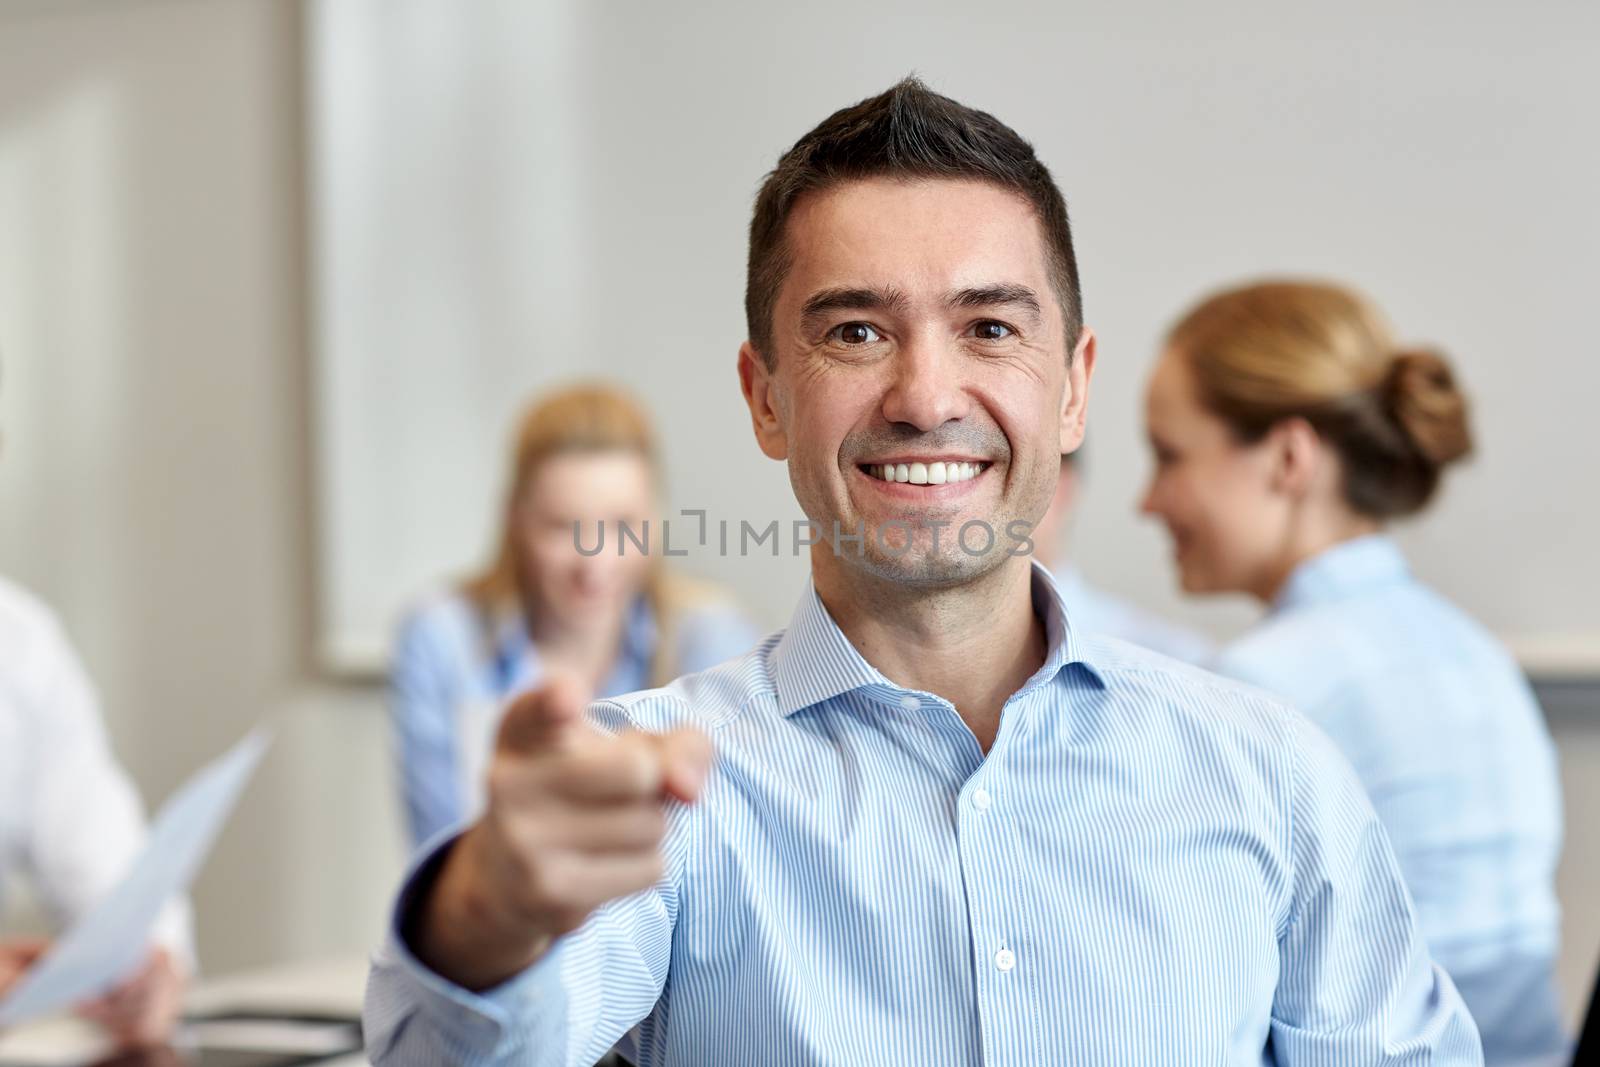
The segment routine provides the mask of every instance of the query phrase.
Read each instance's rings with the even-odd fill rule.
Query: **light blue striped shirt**
[[[935,695],[898,688],[862,658],[809,591],[788,627],[737,662],[590,708],[603,727],[658,730],[693,721],[714,737],[719,761],[699,803],[670,811],[666,877],[653,890],[606,905],[530,969],[483,995],[472,995],[422,968],[396,934],[373,965],[365,1017],[370,1054],[377,1065],[588,1065],[619,1040],[639,1065],[1017,1065],[1317,1065],[1480,1064],[1477,1033],[1450,980],[1428,959],[1386,837],[1346,763],[1305,720],[1265,695],[1121,642],[1073,634],[1051,578],[1036,570],[1032,597],[1049,639],[1046,662],[1007,703],[987,758],[953,706]],[[426,860],[408,884],[426,882],[443,850]]]
[[[1302,564],[1291,576],[1262,624],[1225,650],[1216,664],[1221,671],[1278,693],[1317,723],[1352,762],[1391,838],[1432,954],[1454,979],[1480,1027],[1489,1063],[1516,1062],[1563,1047],[1552,971],[1558,946],[1558,907],[1553,885],[1562,832],[1556,753],[1532,691],[1508,652],[1473,620],[1413,578],[1399,548],[1385,536],[1369,536],[1345,542]]]

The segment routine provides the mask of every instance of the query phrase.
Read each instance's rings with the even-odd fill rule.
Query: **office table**
[[[244,1010],[290,1016],[298,1014],[359,1017],[368,965],[366,956],[356,955],[282,965],[215,978],[203,978],[190,992],[186,1005],[187,1014],[202,1015]],[[67,1016],[26,1025],[0,1036],[0,1059],[26,1060],[43,1064],[75,1065],[93,1062],[109,1053],[109,1046],[97,1027]],[[366,1058],[358,1054],[319,1062],[316,1067],[366,1067]]]

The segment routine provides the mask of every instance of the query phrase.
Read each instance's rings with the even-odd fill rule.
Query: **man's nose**
[[[888,422],[909,424],[924,432],[930,432],[947,422],[967,416],[970,402],[964,387],[958,353],[930,338],[913,338],[892,356],[891,382],[883,400],[882,413]]]

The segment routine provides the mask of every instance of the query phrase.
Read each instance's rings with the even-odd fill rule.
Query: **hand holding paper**
[[[147,843],[122,882],[53,945],[0,998],[0,1028],[44,1016],[106,994],[131,977],[149,960],[151,931],[164,904],[190,885],[271,738],[259,729],[195,775],[169,799],[152,826]],[[118,1025],[145,1014],[143,997],[163,995],[168,986],[157,977],[116,991],[102,1005],[107,1021]]]
[[[182,1011],[186,980],[184,971],[165,948],[152,948],[139,970],[100,997],[79,1007],[79,1015],[101,1026],[121,1048],[148,1048],[164,1043],[169,1039]]]
[[[49,947],[49,940],[41,938],[20,938],[0,942],[0,996],[4,994],[22,975]]]

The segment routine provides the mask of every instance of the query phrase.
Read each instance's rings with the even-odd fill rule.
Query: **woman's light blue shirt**
[[[462,778],[483,762],[484,754],[462,750],[491,739],[494,722],[510,699],[538,685],[543,673],[539,655],[522,618],[507,619],[491,632],[481,611],[460,592],[434,596],[407,616],[401,625],[390,669],[390,718],[410,837],[414,846],[473,815],[468,800],[474,788]],[[682,674],[702,670],[748,651],[759,639],[759,632],[731,605],[709,602],[682,613],[673,629],[676,649],[671,661]],[[648,688],[660,632],[649,603],[641,596],[630,608],[619,656],[596,696],[612,696]],[[478,731],[466,729],[464,720],[477,715],[487,718]]]
[[[1199,633],[1165,619],[1088,581],[1076,567],[1069,564],[1052,572],[1074,625],[1081,631],[1102,634],[1127,641],[1189,663],[1205,665],[1216,655],[1217,649],[1214,643]]]
[[[1340,544],[1296,568],[1260,625],[1220,653],[1218,670],[1280,694],[1324,729],[1354,766],[1389,834],[1416,905],[1421,928],[1437,961],[1450,972],[1478,1020],[1491,1063],[1540,1052],[1560,1038],[1550,988],[1558,940],[1558,907],[1553,885],[1562,831],[1556,754],[1535,697],[1510,653],[1477,623],[1413,577],[1399,548],[1386,536],[1367,536]]]

